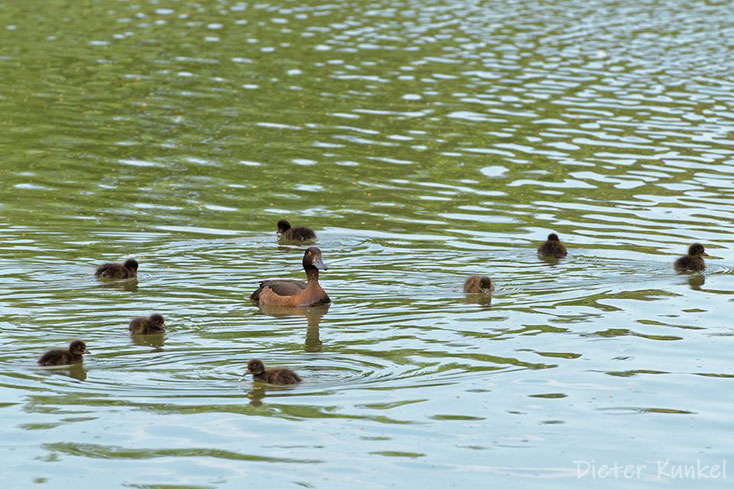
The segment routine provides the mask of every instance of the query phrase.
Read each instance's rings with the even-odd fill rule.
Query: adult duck
[[[330,299],[318,283],[319,270],[328,270],[322,259],[322,253],[317,247],[310,247],[305,251],[302,262],[307,278],[307,282],[296,280],[268,280],[261,282],[259,287],[250,297],[251,301],[264,305],[268,305],[288,307],[309,307],[329,303]]]
[[[675,271],[701,271],[705,269],[705,264],[703,256],[709,256],[705,251],[704,247],[700,244],[696,243],[691,245],[690,246],[687,255],[681,257],[675,261],[674,265]]]
[[[316,233],[310,228],[301,226],[295,227],[291,227],[289,221],[283,219],[277,222],[278,233],[281,241],[312,241],[316,239]]]
[[[567,256],[567,250],[565,245],[560,240],[557,234],[553,233],[548,235],[547,241],[540,245],[537,250],[537,253],[540,258],[561,258]]]

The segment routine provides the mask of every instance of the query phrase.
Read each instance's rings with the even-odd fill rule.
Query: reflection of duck
[[[490,295],[494,290],[494,285],[489,277],[485,276],[480,276],[472,276],[467,279],[464,284],[464,292],[471,294],[483,294]]]
[[[127,259],[122,265],[118,264],[108,263],[102,265],[95,271],[95,276],[99,278],[110,279],[125,279],[137,277],[138,263],[135,259]]]
[[[46,366],[69,365],[83,362],[83,355],[89,353],[86,348],[86,344],[80,340],[75,340],[71,342],[68,350],[58,349],[51,350],[43,354],[38,361],[38,364],[42,366]]]
[[[152,314],[149,318],[141,317],[133,319],[129,325],[129,330],[132,335],[142,335],[161,334],[165,332],[166,328],[163,316],[159,314]]]
[[[696,290],[701,290],[701,288],[705,283],[705,274],[691,274],[688,278],[688,282],[691,289]]]
[[[277,224],[280,239],[284,241],[311,241],[316,239],[316,235],[314,231],[307,227],[292,227],[288,220],[280,220]]]
[[[323,262],[321,251],[315,247],[310,247],[305,251],[302,264],[307,276],[308,282],[296,280],[268,280],[261,282],[260,287],[250,296],[251,300],[262,305],[270,305],[288,307],[306,307],[319,305],[331,302],[329,297],[318,283],[319,270],[328,270]]]
[[[560,240],[557,234],[553,233],[548,235],[547,241],[539,246],[537,250],[537,253],[540,258],[561,258],[567,256],[567,250],[565,245]]]
[[[287,316],[305,316],[308,323],[305,342],[305,351],[310,352],[317,352],[322,350],[322,343],[320,339],[320,322],[324,315],[329,311],[330,303],[321,306],[304,308],[294,307],[282,307],[260,304],[260,311],[265,314],[276,317]]]
[[[675,271],[701,271],[705,269],[705,264],[703,256],[709,256],[705,251],[704,247],[700,244],[696,243],[690,246],[687,255],[681,257],[675,261],[674,265]]]
[[[156,350],[160,350],[164,346],[166,339],[165,334],[154,334],[150,335],[131,335],[131,339],[133,344],[137,346],[145,346],[154,348]]]
[[[276,368],[266,369],[263,362],[257,359],[254,359],[249,361],[247,368],[247,372],[252,375],[255,381],[278,385],[282,385],[299,383],[302,379],[292,370],[285,368]]]

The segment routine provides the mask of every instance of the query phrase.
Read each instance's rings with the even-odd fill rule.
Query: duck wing
[[[261,282],[260,287],[251,295],[250,299],[254,301],[259,301],[259,297],[263,290],[267,288],[271,289],[276,294],[280,296],[290,296],[298,294],[308,286],[307,282],[298,280],[268,280]]]

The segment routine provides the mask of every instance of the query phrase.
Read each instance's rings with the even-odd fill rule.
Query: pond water
[[[513,487],[721,487],[734,477],[732,402],[734,331],[734,69],[731,52],[734,15],[729,2],[515,1],[194,2],[105,0],[93,2],[0,2],[0,401],[3,478],[12,487],[64,487],[209,488],[274,487]],[[320,281],[334,302],[327,309],[261,310],[247,299],[262,278],[302,278],[302,246],[277,243],[274,225],[280,217],[315,228],[326,265]],[[255,386],[241,375],[252,357],[297,370],[305,381],[296,387]],[[91,351],[81,368],[43,369],[34,365],[40,353],[81,337]],[[96,265],[129,257],[140,260],[138,283],[102,286],[92,277]],[[131,317],[162,313],[170,326],[164,339],[131,340],[126,331]],[[712,255],[704,274],[675,274],[671,263],[697,241]],[[488,274],[497,284],[491,303],[464,296],[461,283],[471,274]],[[539,261],[534,248],[555,231],[571,250],[556,264]]]

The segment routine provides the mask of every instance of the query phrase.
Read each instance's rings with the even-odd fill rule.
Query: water
[[[726,480],[734,476],[731,433],[734,260],[732,11],[726,2],[469,2],[425,1],[326,3],[145,2],[108,0],[97,2],[0,2],[0,399],[3,478],[13,487],[123,487],[352,487],[455,486],[578,487],[722,487],[727,482],[710,467],[728,462]],[[276,243],[275,222],[283,217],[315,227],[328,269],[320,280],[334,302],[328,309],[261,311],[246,299],[263,278],[302,278],[301,247]],[[305,383],[291,388],[254,386],[241,376],[250,358],[298,370]],[[34,366],[40,353],[82,337],[92,352],[82,367],[52,370]],[[135,286],[102,286],[92,278],[98,263],[138,258],[141,277]],[[155,312],[165,315],[170,328],[163,341],[132,340],[125,331],[130,318]],[[713,255],[703,275],[675,275],[671,262],[697,240]],[[570,246],[569,258],[552,265],[538,260],[533,249],[553,230]],[[491,304],[461,294],[463,279],[477,273],[491,275],[498,285]],[[708,481],[687,477],[687,466],[708,465]],[[601,468],[614,464],[634,465],[631,478]]]

